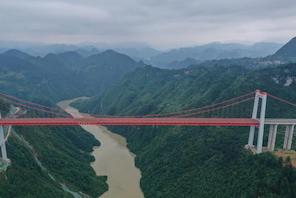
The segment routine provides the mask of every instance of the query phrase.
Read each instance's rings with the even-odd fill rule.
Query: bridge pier
[[[0,125],[0,140],[1,152],[2,160],[6,162],[10,161],[9,160],[7,156],[6,146],[3,127],[4,126]],[[0,112],[0,114],[0,120],[2,117]]]
[[[4,161],[8,161],[6,147],[5,141],[4,134],[3,126],[0,126],[0,138],[1,154],[2,158]]]
[[[283,149],[286,150],[291,150],[293,136],[295,125],[288,125],[287,124],[285,133],[284,142]]]
[[[267,147],[269,151],[274,151],[275,147],[276,138],[278,125],[270,125],[268,140],[268,147]]]

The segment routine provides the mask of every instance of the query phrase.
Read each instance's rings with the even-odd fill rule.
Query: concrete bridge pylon
[[[6,162],[9,162],[9,160],[7,156],[6,143],[5,144],[4,130],[2,125],[0,125],[0,142],[1,152],[2,160]],[[0,115],[0,119],[2,118],[1,116],[1,112]]]
[[[266,107],[267,99],[267,93],[259,90],[256,90],[252,115],[252,119],[257,119],[259,106],[259,103],[261,103],[260,105],[260,109],[259,126],[258,133],[257,144],[256,153],[262,153],[263,143],[264,130],[265,120]],[[256,126],[251,126],[250,129],[248,143],[248,147],[254,147],[254,139]]]

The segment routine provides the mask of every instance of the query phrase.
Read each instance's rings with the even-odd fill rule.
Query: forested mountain
[[[296,64],[280,64],[288,60],[271,57],[261,58],[243,58],[200,61],[188,58],[184,63],[194,63],[185,69],[168,70],[147,66],[113,50],[109,50],[88,56],[82,55],[75,50],[56,54],[52,53],[42,57],[35,57],[17,50],[10,50],[0,54],[0,79],[1,91],[40,103],[50,105],[62,99],[86,95],[93,96],[90,100],[76,103],[78,107],[89,112],[116,115],[138,115],[168,112],[200,106],[217,102],[252,91],[258,88],[270,92],[294,102],[296,97]],[[271,154],[252,155],[243,148],[247,141],[248,128],[192,127],[115,127],[111,129],[127,138],[130,149],[137,155],[136,162],[142,173],[141,185],[146,198],[213,197],[296,197],[296,172],[287,161],[277,158]],[[100,144],[93,137],[79,128],[41,127],[22,128],[17,126],[8,141],[8,149],[12,164],[5,174],[0,175],[0,197],[38,197],[38,193],[43,193],[48,197],[72,197],[60,184],[65,184],[70,190],[87,194],[95,198],[107,190],[106,178],[96,176],[89,164],[93,159],[89,153],[95,145]],[[277,115],[279,109],[272,101],[268,101],[268,115]],[[281,116],[292,116],[296,115],[292,108],[283,106],[281,112]],[[1,101],[0,106],[2,114],[8,113],[8,105]],[[277,141],[278,147],[283,141]]]
[[[187,197],[267,197],[296,197],[296,170],[287,165],[283,165],[282,159],[278,159],[269,153],[257,155],[252,155],[243,148],[247,142],[248,128],[194,127],[119,127],[111,129],[127,137],[129,146],[137,156],[136,163],[142,172],[141,186],[146,198],[168,197],[172,198]],[[296,64],[291,64],[264,68],[251,69],[247,67],[237,65],[208,67],[204,65],[178,70],[166,70],[150,67],[140,68],[126,76],[119,85],[99,97],[91,99],[88,103],[79,103],[80,108],[90,112],[117,115],[140,115],[154,113],[168,112],[211,104],[235,96],[252,91],[258,88],[270,92],[294,102],[296,97]],[[275,111],[280,109],[269,99],[267,115],[278,115]],[[289,107],[282,107],[281,116],[295,116],[295,110],[292,115]],[[282,139],[276,143],[281,147]],[[294,143],[292,148],[296,148]]]
[[[179,61],[174,61],[170,63],[169,64],[169,68],[178,69],[185,68],[192,65],[196,65],[203,62],[202,60],[197,60],[193,58],[186,58],[186,59]]]
[[[127,47],[123,48],[115,48],[115,50],[119,52],[127,55],[131,57],[136,60],[144,60],[149,59],[149,58],[157,55],[161,53],[162,53],[162,51],[154,49],[150,47]]]
[[[94,159],[90,154],[94,146],[98,146],[99,142],[91,135],[78,127],[14,127],[14,131],[9,138],[7,143],[8,155],[12,162],[7,171],[0,173],[0,198],[46,197],[73,197],[73,193],[79,193],[83,196],[97,197],[108,189],[105,176],[98,177],[90,166],[90,164]],[[111,86],[121,79],[124,74],[142,65],[134,61],[127,56],[110,50],[97,54],[85,57],[76,52],[72,51],[56,54],[49,54],[44,57],[35,57],[17,50],[10,50],[0,54],[0,93],[9,94],[43,104],[52,105],[56,102],[62,99],[80,96],[97,94]],[[10,106],[2,100],[0,102],[0,110],[3,116],[6,116]]]
[[[295,37],[292,39],[286,44],[275,53],[273,57],[276,58],[280,58],[280,59],[296,61],[296,37]]]
[[[119,81],[123,75],[144,64],[141,63],[137,63],[129,57],[111,50],[106,51],[98,54],[85,57],[76,52],[66,52],[59,54],[49,54],[44,57],[34,57],[17,50],[10,50],[1,54],[0,55],[0,79],[1,91],[35,101],[41,100],[48,103],[57,101],[66,98],[71,98],[79,96],[99,94],[101,92]]]

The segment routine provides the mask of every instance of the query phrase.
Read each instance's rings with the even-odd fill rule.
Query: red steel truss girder
[[[259,121],[255,119],[237,118],[117,118],[111,117],[113,118],[6,118],[0,119],[0,125],[6,126],[10,125],[15,126],[54,126],[89,125],[109,125],[132,126],[259,126]]]

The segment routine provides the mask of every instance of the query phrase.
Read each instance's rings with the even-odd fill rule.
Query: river
[[[125,138],[108,130],[106,127],[100,126],[80,126],[85,130],[94,135],[96,139],[100,141],[101,145],[100,147],[95,147],[93,153],[91,154],[95,157],[95,161],[91,165],[95,171],[98,176],[105,175],[108,177],[107,182],[109,186],[109,190],[99,198],[144,198],[140,185],[141,172],[135,165],[135,155],[129,151],[127,147],[127,143]],[[80,113],[77,109],[70,106],[70,103],[78,99],[74,99],[72,100],[67,100],[59,102],[58,105],[73,116],[79,118],[89,116],[88,114]]]

